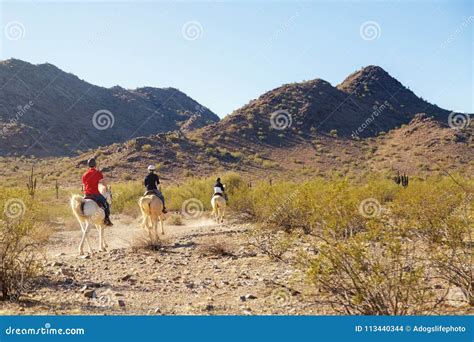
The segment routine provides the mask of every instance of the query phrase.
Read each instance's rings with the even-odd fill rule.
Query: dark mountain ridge
[[[171,88],[157,88],[147,87],[128,90],[118,86],[107,88],[97,86],[84,81],[72,74],[65,72],[51,64],[34,65],[20,60],[11,59],[0,62],[0,155],[25,155],[48,156],[74,155],[79,151],[128,140],[136,136],[148,135],[177,130],[189,120],[193,120],[193,127],[197,128],[219,120],[217,115],[177,89]]]

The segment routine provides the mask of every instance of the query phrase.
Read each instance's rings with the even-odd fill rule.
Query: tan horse
[[[93,252],[91,247],[87,239],[87,235],[90,229],[90,225],[94,225],[97,229],[99,233],[99,251],[105,251],[109,245],[105,242],[104,231],[105,227],[104,223],[105,213],[103,209],[93,200],[89,199],[85,199],[80,195],[72,195],[70,202],[71,208],[80,225],[82,233],[82,236],[79,247],[79,251],[80,255],[83,255],[83,244],[86,242],[91,253]],[[112,200],[112,196],[110,191],[103,185],[99,183],[99,191],[107,200],[110,206]]]
[[[152,231],[155,231],[155,236],[158,240],[158,222],[160,222],[161,230],[163,236],[165,234],[163,222],[164,218],[163,207],[163,203],[160,198],[155,195],[148,195],[140,198],[138,202],[142,215],[142,227],[147,230],[149,235],[150,239],[153,239],[152,235]]]
[[[224,197],[219,195],[214,195],[211,200],[212,211],[212,215],[213,215],[217,223],[223,223],[226,206],[226,201]]]

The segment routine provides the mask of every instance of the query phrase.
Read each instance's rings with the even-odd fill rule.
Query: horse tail
[[[75,216],[79,219],[85,217],[83,210],[83,207],[85,202],[82,196],[76,194],[72,196],[70,201],[71,207]]]
[[[141,211],[142,217],[142,226],[145,227],[147,226],[147,222],[151,215],[151,209],[150,207],[151,201],[150,199],[145,197],[141,197],[138,202]]]

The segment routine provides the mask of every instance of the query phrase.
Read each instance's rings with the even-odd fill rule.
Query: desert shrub
[[[161,240],[159,237],[154,234],[150,235],[146,233],[143,233],[143,234],[134,238],[131,245],[133,251],[138,252],[141,250],[149,250],[156,251],[162,249],[165,245],[165,241]]]
[[[415,180],[405,189],[398,192],[394,199],[394,203],[390,208],[392,216],[395,221],[398,228],[404,230],[408,230],[431,242],[440,242],[445,240],[455,238],[451,235],[456,235],[460,233],[458,229],[460,216],[457,210],[461,207],[465,197],[465,192],[450,180],[443,178],[429,181],[419,181]],[[459,236],[454,239],[460,239]]]
[[[412,314],[432,312],[442,303],[446,294],[442,292],[454,285],[461,289],[469,303],[473,304],[473,290],[472,241],[474,222],[473,209],[472,181],[455,176],[448,178],[435,177],[424,180],[412,179],[408,187],[403,188],[389,179],[378,176],[366,175],[353,181],[343,178],[323,179],[317,178],[297,184],[292,182],[257,183],[252,188],[242,187],[232,203],[233,209],[247,213],[257,226],[249,236],[250,243],[272,258],[283,260],[285,252],[289,250],[305,256],[298,261],[284,260],[305,268],[311,281],[338,309],[351,314]],[[317,251],[316,256],[308,255],[300,245],[291,242],[302,240],[309,242],[312,251]],[[440,280],[444,281],[443,290],[431,291]]]
[[[3,300],[9,299],[14,300],[18,299],[22,292],[26,290],[32,278],[40,273],[41,251],[44,242],[48,237],[48,232],[36,218],[37,212],[43,210],[22,192],[13,192],[7,189],[3,189],[0,193],[0,207],[3,209],[0,215],[0,290]]]
[[[211,238],[206,240],[199,244],[198,251],[201,255],[206,256],[216,256],[218,257],[233,256],[232,247],[228,242],[222,240],[222,239]]]
[[[243,156],[242,152],[238,151],[233,151],[235,152],[231,152],[231,156],[234,158],[239,159],[241,159]]]
[[[152,146],[149,144],[145,144],[141,146],[141,150],[145,152],[148,152],[152,150]]]
[[[429,312],[433,310],[440,304],[441,300],[436,298],[429,281],[429,274],[426,262],[414,257],[415,251],[421,248],[414,243],[398,239],[390,234],[382,234],[378,231],[375,236],[370,233],[359,234],[344,241],[329,239],[324,241],[318,249],[319,253],[312,261],[308,270],[308,275],[315,285],[325,293],[336,310],[354,315],[358,314],[367,315],[395,315],[418,314]]]
[[[472,250],[473,242],[472,237],[474,227],[473,202],[473,198],[472,194],[466,194],[464,201],[457,209],[454,214],[450,215],[444,231],[445,240],[440,244],[432,245],[432,250],[430,257],[437,275],[448,283],[458,287],[463,293],[468,303],[474,307],[474,267],[472,261]]]
[[[112,189],[113,199],[111,206],[111,213],[122,213],[127,214],[131,216],[135,216],[139,213],[138,200],[144,193],[144,186],[139,182],[130,182],[126,183],[120,183],[112,185]]]
[[[167,223],[171,225],[175,225],[177,226],[184,225],[181,215],[177,213],[173,213],[166,219]]]
[[[278,163],[268,160],[263,160],[262,165],[263,168],[265,168],[269,169],[274,168],[278,166]]]

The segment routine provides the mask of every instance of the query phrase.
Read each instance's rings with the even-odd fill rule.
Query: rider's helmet
[[[220,182],[221,180],[222,179],[218,178],[217,177],[216,182]]]
[[[90,158],[87,162],[88,166],[91,167],[91,168],[96,167],[96,162],[95,158]]]
[[[148,167],[148,171],[151,172],[155,171],[156,169],[157,168],[153,165],[149,165]]]

